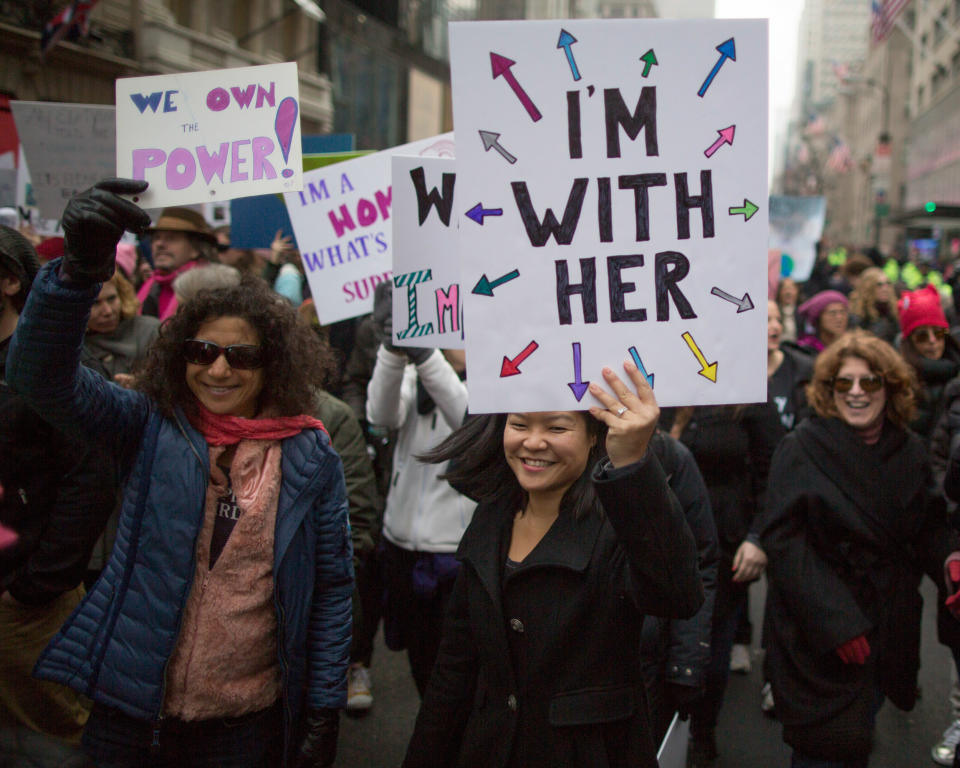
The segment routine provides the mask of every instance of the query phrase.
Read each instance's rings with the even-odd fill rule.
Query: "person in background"
[[[27,732],[46,735],[77,746],[90,707],[80,695],[61,685],[37,680],[30,675],[39,655],[83,597],[82,580],[95,543],[115,503],[115,489],[104,477],[101,456],[50,426],[8,382],[7,351],[40,264],[32,246],[12,228],[0,227],[0,490],[0,524],[16,538],[0,552],[0,727],[6,734]],[[0,765],[12,757],[0,753]]]
[[[902,337],[899,352],[914,371],[918,385],[915,418],[909,426],[925,439],[929,439],[943,411],[945,389],[948,383],[960,373],[960,346],[949,332],[949,326],[943,310],[939,291],[931,284],[913,291],[907,291],[901,296],[898,305]]]
[[[36,252],[42,265],[56,258],[61,258],[64,254],[64,237],[55,236],[53,237],[44,237],[36,247]]]
[[[214,290],[220,288],[236,287],[242,282],[242,275],[236,268],[221,264],[211,264],[200,269],[190,270],[179,275],[173,282],[173,290],[179,306],[191,300],[202,290]]]
[[[267,263],[264,267],[263,277],[274,290],[289,301],[295,307],[299,307],[304,299],[305,278],[300,267],[300,255],[291,236],[284,236],[282,230],[278,230],[271,245]]]
[[[785,341],[796,342],[802,327],[798,318],[797,312],[800,301],[800,290],[795,280],[790,277],[784,277],[778,284],[775,299],[780,311],[782,326],[781,338]]]
[[[809,349],[816,353],[821,351],[847,330],[849,318],[849,302],[845,295],[835,290],[825,290],[816,294],[802,304],[798,310],[799,317],[803,319],[805,326],[797,341],[798,345]]]
[[[768,301],[767,348],[768,401],[775,406],[782,425],[785,431],[791,431],[808,412],[805,393],[805,388],[812,375],[813,359],[806,351],[787,342],[783,339],[780,308],[774,300]]]
[[[177,300],[173,290],[173,281],[184,272],[206,264],[215,259],[217,240],[201,213],[189,208],[169,207],[163,210],[155,225],[146,231],[151,233],[151,247],[154,273],[144,281],[138,292],[138,299],[141,303],[141,314],[164,320],[175,313],[177,305]]]
[[[120,242],[117,246],[117,252],[116,261],[118,269],[122,272],[123,276],[127,281],[132,282],[135,274],[137,258],[138,256],[136,246],[131,243],[125,242]]]
[[[214,232],[217,242],[217,251],[216,260],[221,264],[237,269],[242,275],[255,274],[259,272],[253,250],[233,247],[231,243],[231,229],[229,225],[224,225],[216,228]]]
[[[849,327],[862,327],[890,344],[894,343],[900,331],[897,309],[896,296],[892,283],[886,273],[880,267],[870,267],[861,274],[856,287],[849,297],[850,305]]]

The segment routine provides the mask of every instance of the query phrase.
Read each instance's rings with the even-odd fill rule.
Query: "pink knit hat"
[[[950,329],[944,313],[939,292],[935,286],[928,284],[914,291],[904,292],[898,303],[899,318],[903,337],[909,337],[914,330],[922,326],[929,326]]]
[[[834,290],[825,290],[819,292],[799,306],[797,312],[813,326],[816,327],[819,317],[827,306],[832,303],[841,303],[844,307],[848,307],[849,302],[846,296],[838,291]]]
[[[123,273],[125,277],[129,280],[133,274],[136,262],[136,249],[132,244],[121,242],[117,244],[116,253],[116,263]]]

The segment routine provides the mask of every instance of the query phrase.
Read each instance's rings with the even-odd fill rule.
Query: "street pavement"
[[[905,714],[887,702],[878,715],[875,750],[869,768],[935,768],[930,756],[931,746],[937,742],[950,717],[948,697],[951,680],[951,657],[949,651],[936,642],[935,591],[931,583],[925,579],[922,666],[919,681],[922,696],[913,711]],[[342,717],[337,768],[396,768],[401,764],[419,705],[419,698],[410,676],[405,654],[388,651],[379,637],[373,664],[374,706],[363,718]],[[783,744],[779,722],[760,713],[760,699],[762,655],[758,647],[764,586],[761,581],[751,592],[751,612],[754,627],[753,668],[748,675],[732,674],[717,733],[720,756],[715,768],[788,768],[791,750]]]

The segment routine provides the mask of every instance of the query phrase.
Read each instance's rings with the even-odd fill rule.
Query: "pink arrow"
[[[704,152],[705,156],[709,158],[722,146],[725,144],[732,144],[733,142],[735,130],[735,125],[732,125],[726,128],[718,130],[719,138],[708,148]]]
[[[543,117],[528,95],[520,85],[510,68],[517,62],[504,56],[491,52],[490,55],[492,67],[492,74],[494,79],[502,75],[508,83],[534,122],[538,121]]]
[[[520,374],[519,365],[535,351],[539,346],[536,341],[532,341],[512,360],[505,356],[503,359],[500,377],[506,377]]]

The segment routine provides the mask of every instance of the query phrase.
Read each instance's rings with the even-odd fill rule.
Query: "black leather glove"
[[[665,692],[667,703],[670,708],[678,713],[681,720],[687,720],[690,716],[692,707],[702,698],[704,692],[703,687],[682,685],[668,682],[665,686]]]
[[[140,233],[151,225],[150,217],[134,203],[118,196],[142,193],[148,186],[147,181],[139,180],[111,178],[99,181],[92,187],[74,196],[68,203],[63,213],[62,224],[65,235],[65,253],[62,264],[64,273],[71,279],[84,282],[104,282],[113,275],[115,268],[116,246],[125,230]]]
[[[294,768],[327,768],[333,765],[336,757],[340,713],[338,709],[326,708],[315,709],[311,708],[307,712],[305,734]]]

